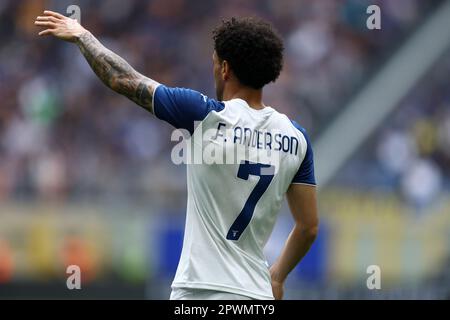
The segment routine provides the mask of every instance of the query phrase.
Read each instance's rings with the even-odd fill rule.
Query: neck
[[[255,89],[247,87],[240,86],[227,86],[224,90],[223,97],[225,101],[239,98],[246,101],[251,108],[256,109],[263,109],[265,106],[262,100],[262,89]]]

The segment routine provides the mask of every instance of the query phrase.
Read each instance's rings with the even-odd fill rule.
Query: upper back
[[[252,109],[244,100],[235,99],[224,103],[224,109],[210,112],[194,131],[191,143],[195,153],[202,154],[203,160],[201,164],[192,163],[188,164],[188,190],[196,204],[199,214],[208,216],[207,223],[215,224],[211,229],[221,238],[232,241],[242,249],[260,254],[272,230],[285,193],[299,171],[308,149],[308,141],[301,128],[297,128],[286,116],[269,107],[260,110]]]

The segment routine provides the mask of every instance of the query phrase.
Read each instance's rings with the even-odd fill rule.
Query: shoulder
[[[299,184],[316,185],[316,181],[315,177],[314,168],[313,151],[309,136],[305,128],[304,128],[296,122],[291,120],[290,122],[297,132],[302,135],[306,144],[306,148],[304,148],[304,154],[299,169],[297,173],[292,181],[295,184]]]
[[[300,125],[300,124],[293,120],[290,120],[289,118],[290,123],[296,130],[302,134],[308,144],[310,144],[310,141],[309,136],[306,129]]]
[[[186,106],[195,106],[197,110],[203,108],[208,107],[208,111],[219,111],[224,109],[225,105],[224,103],[211,98],[198,91],[192,89],[175,87],[170,87],[160,84],[155,90],[155,99],[160,100],[157,102],[163,102],[180,104]]]
[[[190,89],[174,87],[170,87],[163,85],[159,85],[155,90],[153,103],[155,116],[162,120],[166,121],[177,128],[183,128],[189,130],[192,134],[195,122],[203,121],[210,112],[215,111],[219,112],[225,108],[225,103],[209,98],[205,95],[197,91]]]

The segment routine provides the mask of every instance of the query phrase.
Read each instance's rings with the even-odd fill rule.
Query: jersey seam
[[[306,183],[302,182],[293,182],[290,184],[297,184],[306,185],[313,186],[317,186],[317,184]]]
[[[157,89],[163,84],[158,84],[155,88],[152,98],[152,105],[153,113],[156,118],[160,119],[156,113],[155,103],[154,103],[156,95]]]
[[[208,113],[203,119],[204,120],[199,121],[199,125],[197,125],[194,129],[191,136],[193,137],[198,128],[203,124],[210,115],[214,112],[219,114],[225,110],[226,106],[227,105],[223,102],[219,102],[218,100],[218,102],[223,104],[224,105],[223,109],[219,111],[215,110],[214,109],[209,112]]]
[[[296,173],[293,178],[294,179],[297,173],[300,169],[302,165],[304,160],[305,160],[307,151],[309,145],[311,148],[310,144],[306,138],[305,134],[298,128],[297,128],[289,117],[286,116],[288,115],[283,114],[287,119],[290,124],[294,129],[300,133],[305,141],[306,145],[306,149],[302,159],[296,171]],[[295,183],[291,181],[291,184]],[[311,185],[313,185],[312,183]]]

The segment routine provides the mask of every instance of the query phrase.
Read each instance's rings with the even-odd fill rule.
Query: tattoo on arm
[[[153,113],[153,95],[158,84],[157,82],[142,75],[135,70],[122,58],[105,47],[89,32],[85,32],[78,40],[77,43],[82,53],[93,70],[103,83],[115,91],[127,97],[144,108]]]

